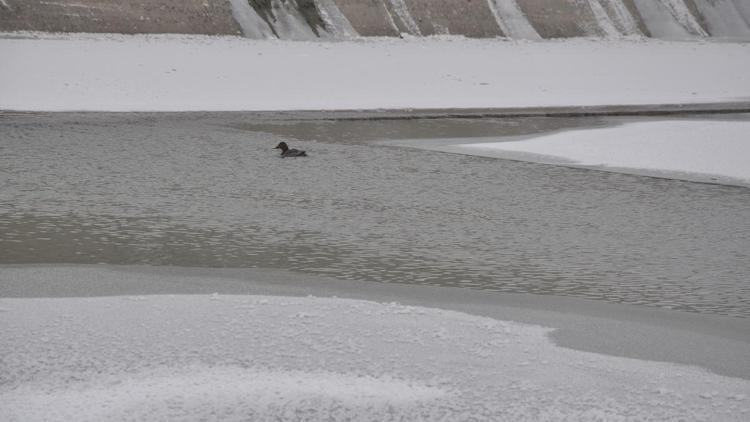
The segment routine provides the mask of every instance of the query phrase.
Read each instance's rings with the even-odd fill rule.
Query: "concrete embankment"
[[[0,31],[26,30],[60,32],[171,33],[240,34],[250,38],[309,39],[348,38],[360,36],[403,36],[458,35],[481,38],[501,37],[524,39],[584,37],[607,38],[632,37],[651,37],[663,39],[686,39],[716,37],[750,41],[750,2],[742,0],[415,0],[140,0],[125,2],[114,0],[0,0]]]
[[[55,1],[35,0],[0,0],[0,30],[7,31],[27,30],[57,32],[128,33],[179,33],[216,35],[241,34],[241,29],[232,16],[230,4],[226,1],[182,0],[137,0],[124,2],[115,0],[59,0]]]

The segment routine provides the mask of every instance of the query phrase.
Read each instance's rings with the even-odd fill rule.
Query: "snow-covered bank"
[[[719,376],[692,367],[627,359],[574,351],[554,346],[547,338],[548,329],[435,309],[335,298],[252,296],[176,296],[167,296],[0,300],[3,330],[0,398],[4,421],[63,420],[199,420],[216,417],[226,420],[458,420],[635,420],[639,418],[744,421],[750,413],[750,381]]]
[[[664,176],[671,177],[701,175],[709,177],[734,179],[750,185],[750,121],[719,121],[669,120],[667,121],[631,123],[607,128],[562,131],[558,133],[511,142],[496,142],[472,143],[454,146],[455,151],[473,154],[483,154],[550,163],[566,163],[608,169],[648,170],[662,172]],[[508,155],[520,153],[533,155]]]
[[[443,39],[377,40],[322,43],[308,42],[255,41],[231,37],[79,35],[60,36],[36,35],[26,39],[7,37],[0,40],[0,93],[0,110],[110,110],[114,111],[249,110],[512,107],[686,103],[734,101],[750,98],[750,45],[735,43],[576,40],[533,42],[447,38]]]
[[[205,294],[76,298],[0,299],[0,380],[0,414],[3,420],[204,420],[507,420],[745,420],[750,413],[750,380],[716,375],[696,367],[583,352],[556,346],[547,338],[551,329],[437,308],[331,297],[296,297],[256,294],[235,295]],[[3,267],[3,279],[16,280],[24,286],[84,288],[90,282],[106,289],[133,288],[128,279],[144,285],[184,289],[194,286],[225,288],[230,274],[218,270],[160,269],[121,270],[95,266],[87,267]],[[324,282],[308,279],[292,283],[275,280],[266,287],[285,294],[310,290],[330,291]],[[685,333],[703,344],[708,354],[713,346],[721,350],[712,359],[723,359],[722,351],[745,353],[735,348],[717,345],[723,338]],[[676,356],[694,352],[670,341],[671,334],[682,330],[674,327],[658,340],[669,344]],[[265,289],[242,280],[236,288]],[[640,338],[646,337],[646,324],[639,322]],[[626,325],[617,324],[619,335],[628,335]],[[617,313],[617,305],[607,305],[607,314]],[[415,287],[422,298],[431,288]],[[376,292],[386,288],[369,285]],[[556,323],[566,318],[557,314]]]

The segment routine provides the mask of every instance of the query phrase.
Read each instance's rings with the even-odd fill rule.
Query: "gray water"
[[[192,114],[0,114],[0,264],[41,263],[94,263],[289,269],[303,273],[374,282],[443,285],[486,290],[575,297],[750,318],[750,189],[427,151],[383,144],[383,139],[524,135],[570,127],[612,124],[613,120],[546,118],[389,120],[321,120],[287,114],[264,115],[236,113]],[[272,148],[282,139],[309,152],[307,159],[280,159]]]

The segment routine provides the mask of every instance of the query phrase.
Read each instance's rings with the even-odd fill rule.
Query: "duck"
[[[273,149],[281,149],[281,158],[292,157],[305,157],[307,156],[305,151],[294,149],[290,149],[285,142],[281,142]]]

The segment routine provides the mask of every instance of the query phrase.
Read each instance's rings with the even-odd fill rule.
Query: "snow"
[[[0,419],[4,421],[67,420],[392,420],[747,420],[750,415],[750,380],[720,376],[695,367],[583,352],[556,346],[548,337],[553,329],[434,308],[338,298],[214,294],[208,295],[171,295],[82,298],[0,298]],[[475,107],[519,107],[728,101],[750,96],[748,45],[733,44],[613,41],[515,42],[455,39],[349,41],[332,43],[257,41],[226,37],[153,36],[34,36],[29,39],[0,38],[0,109],[33,110],[256,110]],[[750,122],[674,120],[632,123],[614,127],[566,131],[525,140],[462,145],[457,148],[470,153],[509,152],[552,156],[582,165],[652,169],[713,175],[750,181]],[[102,282],[113,276],[100,272]]]
[[[304,42],[249,40],[238,37],[214,37],[167,35],[122,36],[118,35],[29,35],[25,39],[17,34],[0,39],[0,93],[0,110],[52,110],[167,111],[196,110],[293,110],[521,107],[684,103],[739,101],[750,96],[750,45],[737,43],[677,42],[634,40],[601,41],[580,39],[561,41],[512,41],[451,38],[357,40],[337,42]]]
[[[551,329],[440,309],[339,298],[212,294],[208,295],[132,296],[88,298],[0,299],[2,330],[0,373],[0,400],[3,421],[69,420],[88,421],[117,420],[384,420],[580,420],[746,420],[750,409],[748,380],[719,376],[694,367],[581,352],[555,346],[547,337]]]
[[[506,152],[535,154],[537,157],[526,157],[533,161],[550,162],[565,162],[588,166],[599,166],[610,168],[643,169],[714,176],[735,179],[750,184],[750,122],[744,121],[690,120],[667,120],[663,121],[629,123],[614,127],[567,131],[511,142],[469,143],[457,146],[458,150],[469,153],[482,152]]]

